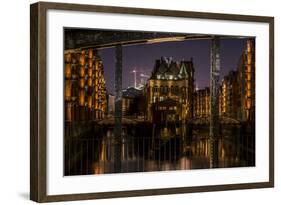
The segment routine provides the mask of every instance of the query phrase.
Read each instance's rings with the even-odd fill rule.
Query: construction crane
[[[134,88],[141,87],[145,84],[145,79],[147,79],[151,77],[145,73],[145,72],[141,70],[137,70],[135,67],[134,69],[129,72],[132,73],[134,76]],[[137,76],[138,78],[137,74],[139,73],[140,81],[141,81],[139,85],[138,87],[137,80]]]
[[[137,68],[135,68],[131,71],[129,72],[134,74],[134,88],[136,88],[137,82],[137,72],[140,72],[135,69]]]

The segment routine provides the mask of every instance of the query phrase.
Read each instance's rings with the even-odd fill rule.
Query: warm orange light
[[[251,99],[247,99],[247,108],[250,109],[251,107]]]
[[[95,69],[98,70],[99,68],[99,63],[96,59],[95,64]]]
[[[88,76],[91,77],[93,76],[93,71],[90,67],[88,70]]]
[[[87,99],[88,105],[88,107],[91,108],[92,106],[92,96],[88,96],[88,101]]]
[[[251,88],[251,83],[249,82],[247,82],[247,89],[250,90]]]
[[[71,53],[67,53],[66,55],[65,53],[65,61],[66,63],[70,63],[71,61]]]
[[[71,103],[67,103],[66,106],[66,121],[72,121],[72,108]]]
[[[89,68],[92,68],[93,66],[93,61],[94,60],[90,59],[89,58],[88,63]]]
[[[65,102],[71,102],[78,103],[79,106],[86,106],[91,109],[95,108],[99,110],[94,114],[100,119],[104,117],[104,113],[103,113],[106,109],[107,102],[106,101],[106,91],[104,75],[102,62],[94,49],[85,49],[77,51],[73,53],[65,53],[64,58],[65,66],[64,70],[65,82]],[[74,112],[74,108],[72,103],[71,106],[66,105],[65,110],[65,116],[66,120],[73,120]],[[73,90],[72,85],[74,82],[78,84],[78,88]],[[77,116],[81,114],[79,109],[77,115]],[[75,73],[75,79],[74,77],[72,82],[72,76],[73,78]],[[98,102],[102,100],[104,102]]]
[[[248,64],[251,64],[252,60],[251,62],[252,59],[250,54],[247,55],[247,60]]]
[[[85,75],[85,67],[84,66],[80,66],[79,73],[80,77],[84,77]]]
[[[85,54],[83,53],[81,53],[79,59],[79,64],[83,66],[85,65]]]
[[[68,63],[66,64],[65,65],[65,77],[67,78],[71,78],[71,65],[72,64]]]
[[[85,84],[85,79],[84,78],[80,78],[79,81],[79,86],[80,88],[84,88]]]
[[[89,49],[88,58],[92,59],[93,57],[93,49]]]
[[[247,97],[250,97],[251,95],[251,90],[248,90],[247,93]]]
[[[247,71],[250,72],[251,72],[251,65],[248,65],[247,67]]]
[[[65,84],[65,99],[66,101],[70,101],[71,99],[71,82],[70,81],[66,81]]]
[[[85,102],[85,90],[84,89],[80,89],[79,92],[79,104],[80,106],[84,106]]]
[[[247,52],[251,52],[251,42],[249,41],[247,41]]]
[[[88,78],[88,86],[91,87],[93,85],[92,80],[92,78]]]

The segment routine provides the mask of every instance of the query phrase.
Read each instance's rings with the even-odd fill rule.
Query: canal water
[[[185,128],[181,127],[154,127],[150,128],[140,127],[137,128],[133,127],[123,129],[122,138],[117,144],[114,136],[114,132],[112,128],[104,128],[91,134],[83,137],[72,137],[65,139],[64,156],[64,175],[78,175],[103,174],[120,172],[122,173],[137,172],[160,171],[177,170],[206,169],[210,168],[210,149],[209,151],[210,140],[208,136],[208,132],[201,128],[198,129],[194,128],[188,137]],[[222,132],[221,136],[218,136],[218,168],[242,167],[255,166],[255,145],[254,134],[247,134],[240,128],[235,127]],[[114,156],[119,154],[120,164],[120,170],[116,170],[115,162],[116,158]]]

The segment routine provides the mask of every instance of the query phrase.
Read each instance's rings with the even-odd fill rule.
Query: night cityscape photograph
[[[161,32],[108,30],[69,28],[64,28],[64,176],[82,175],[187,170],[242,167],[255,167],[255,38],[246,36],[233,36]]]

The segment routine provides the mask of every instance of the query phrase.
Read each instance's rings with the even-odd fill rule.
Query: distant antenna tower
[[[141,72],[142,71],[138,71],[135,67],[132,71],[129,72],[134,74],[134,88],[137,88],[137,73]]]

